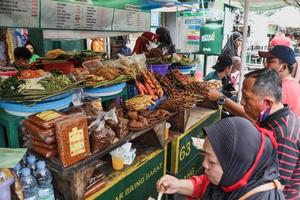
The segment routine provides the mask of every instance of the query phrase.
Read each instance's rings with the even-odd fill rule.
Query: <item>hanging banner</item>
[[[204,25],[201,30],[201,39],[200,52],[204,54],[211,55],[218,55],[220,54],[222,49],[223,33],[223,24],[217,23],[209,23]]]
[[[109,8],[99,7],[91,5],[86,5],[78,3],[69,3],[65,1],[64,2],[52,0],[43,0],[41,4],[42,9],[41,20],[41,28],[62,29],[69,29],[92,30],[111,30],[111,26],[113,18],[113,8]]]
[[[17,27],[38,28],[39,26],[39,0],[23,0],[19,1],[15,0],[1,0],[0,3],[0,27]]]
[[[148,31],[150,30],[151,16],[151,14],[149,13],[133,11],[129,10],[115,9],[113,25],[113,30],[118,31],[116,30],[123,31],[142,31],[140,32]]]
[[[194,13],[190,11],[182,11],[177,13],[177,28],[176,28],[178,35],[177,33],[176,42],[176,47],[181,50],[179,51],[182,52],[187,52],[191,53],[195,52],[199,52],[200,42],[200,32],[202,20],[202,18],[199,13],[200,12]]]

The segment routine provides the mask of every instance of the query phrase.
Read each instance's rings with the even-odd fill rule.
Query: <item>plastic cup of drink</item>
[[[167,140],[169,136],[169,130],[171,126],[171,124],[167,122],[165,128],[164,137],[165,135],[165,140]]]
[[[115,170],[119,170],[123,169],[124,165],[123,151],[118,150],[120,149],[116,149],[111,152],[110,153],[110,154],[112,158],[112,165]]]

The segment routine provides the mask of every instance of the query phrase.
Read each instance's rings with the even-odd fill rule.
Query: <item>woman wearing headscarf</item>
[[[163,52],[164,55],[171,55],[176,52],[175,50],[175,46],[172,41],[169,30],[165,27],[160,27],[156,29],[156,34],[160,35],[159,36],[159,40],[158,48],[160,48]]]
[[[281,200],[285,199],[281,189],[281,184],[277,180],[279,176],[276,146],[277,148],[277,144],[272,132],[260,128],[244,118],[236,117],[223,119],[203,129],[206,136],[204,144],[204,159],[203,161],[204,175],[194,176],[190,179],[178,179],[172,176],[166,175],[157,182],[157,187],[158,191],[162,191],[169,194],[178,193],[187,196],[191,199],[198,198],[205,200]]]
[[[231,57],[236,56],[241,57],[242,45],[242,34],[238,32],[234,32],[229,38],[227,42],[222,51],[222,54],[226,54],[230,56]]]
[[[134,48],[133,53],[140,54],[145,53],[147,55],[150,51],[151,49],[156,48],[156,44],[159,37],[160,36],[151,32],[144,32],[136,41],[135,47]]]

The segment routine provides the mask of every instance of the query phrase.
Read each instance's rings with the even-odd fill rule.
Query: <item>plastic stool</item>
[[[2,126],[0,132],[0,139],[2,140],[0,143],[0,145],[7,145],[3,141],[5,138],[6,136],[8,146],[6,147],[15,148],[19,148],[20,146],[18,130],[20,123],[24,118],[22,117],[11,115],[7,113],[3,110],[0,110],[0,125]]]

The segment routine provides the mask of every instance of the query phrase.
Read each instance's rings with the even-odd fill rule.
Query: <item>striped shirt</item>
[[[287,200],[300,200],[300,159],[299,155],[300,147],[300,120],[295,113],[291,112],[289,107],[285,105],[285,107],[279,110],[267,117],[265,121],[261,123],[261,126],[274,132],[276,139],[278,143],[278,148],[279,168],[281,183],[285,186],[283,191]]]

